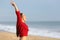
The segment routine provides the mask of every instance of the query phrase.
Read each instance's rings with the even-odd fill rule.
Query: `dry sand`
[[[18,40],[18,39],[14,33],[4,32],[0,32],[0,40]],[[28,40],[60,40],[60,39],[52,38],[45,37],[35,36],[28,36]]]

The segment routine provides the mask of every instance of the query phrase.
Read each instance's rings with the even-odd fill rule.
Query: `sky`
[[[27,19],[27,21],[60,21],[60,0],[14,0],[16,3],[21,12],[22,12],[26,15]],[[0,22],[3,21],[16,21],[16,17],[14,9],[11,5],[10,2],[10,0],[0,0]]]

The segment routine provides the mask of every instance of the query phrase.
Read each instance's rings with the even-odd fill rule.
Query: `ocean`
[[[54,38],[60,38],[60,21],[37,21],[39,22],[36,21],[34,22],[26,22],[29,27],[29,35],[42,36]],[[14,33],[16,33],[16,22],[0,22],[0,31],[4,31]]]

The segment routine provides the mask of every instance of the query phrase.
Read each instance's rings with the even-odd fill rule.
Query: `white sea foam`
[[[11,32],[15,33],[16,31],[16,27],[15,26],[5,25],[0,24],[0,30],[7,31],[7,32]]]
[[[29,34],[31,35],[35,35],[48,37],[55,38],[60,38],[60,33],[58,32],[53,32],[46,30],[48,29],[44,30],[46,29],[42,30],[42,29],[30,28],[30,30]]]
[[[32,35],[43,36],[55,38],[60,38],[60,33],[58,32],[52,32],[46,29],[41,29],[37,28],[39,29],[35,28],[29,28],[29,35]],[[16,27],[15,26],[5,25],[0,24],[0,30],[6,31],[9,32],[16,33]]]

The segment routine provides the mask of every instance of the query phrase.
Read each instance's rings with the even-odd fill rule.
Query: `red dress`
[[[22,37],[24,36],[28,36],[28,27],[23,21],[22,23],[22,19],[20,15],[20,11],[16,11],[17,19],[16,31],[17,37],[19,36]]]

